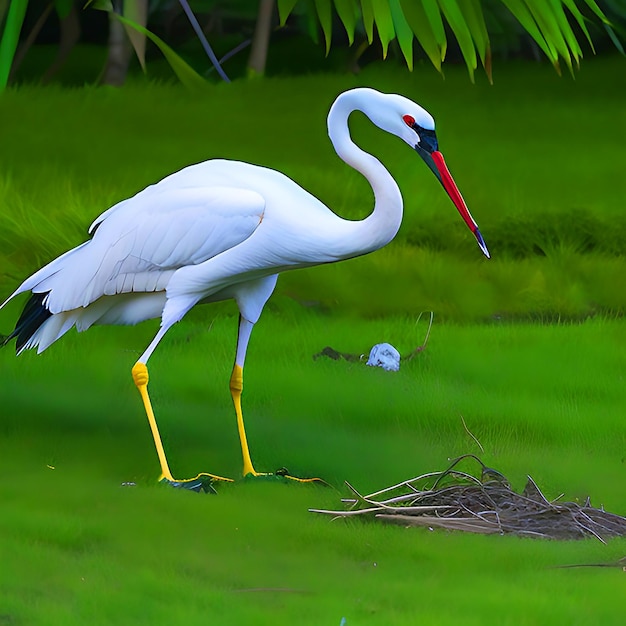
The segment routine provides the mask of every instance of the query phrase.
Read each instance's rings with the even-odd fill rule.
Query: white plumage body
[[[133,324],[151,318],[161,317],[160,329],[132,368],[133,379],[141,395],[161,465],[162,477],[173,485],[196,489],[197,479],[176,481],[169,468],[147,390],[149,377],[146,363],[169,328],[197,303],[235,298],[240,312],[235,361],[230,383],[242,451],[243,475],[259,475],[254,468],[247,443],[241,405],[244,361],[251,333],[281,271],[332,262],[369,253],[387,244],[396,234],[402,221],[403,203],[398,185],[378,159],[360,149],[351,139],[347,119],[354,110],[362,111],[377,127],[396,136],[414,149],[442,184],[487,258],[489,254],[481,235],[439,151],[433,118],[420,106],[401,96],[359,87],[339,95],[331,107],[327,121],[329,137],[339,157],[363,175],[373,187],[374,207],[369,216],[359,222],[342,219],[286,176],[273,170],[236,161],[212,160],[183,169],[107,210],[91,226],[92,239],[54,260],[22,283],[7,301],[20,293],[32,291],[13,332],[1,341],[2,346],[15,337],[18,351],[36,347],[40,353],[74,326],[81,332],[94,324]]]
[[[80,332],[95,324],[133,324],[149,318],[161,317],[161,330],[140,361],[145,362],[169,327],[197,303],[235,297],[243,319],[252,325],[256,323],[281,271],[337,261],[365,254],[386,245],[396,234],[402,221],[403,205],[399,187],[384,166],[373,156],[361,150],[350,137],[347,119],[354,110],[363,111],[376,126],[397,136],[416,150],[442,183],[488,257],[483,240],[438,151],[433,118],[423,108],[403,97],[360,87],[341,94],[332,105],[327,119],[329,136],[339,157],[366,177],[371,184],[375,200],[374,209],[368,217],[359,221],[344,220],[281,172],[246,163],[216,159],[189,166],[108,209],[91,226],[92,239],[56,259],[30,277],[7,299],[26,291],[45,296],[28,304],[12,336],[18,336],[18,351],[36,346],[40,353],[75,325]],[[238,353],[245,354],[245,345],[239,342]]]
[[[94,324],[131,324],[168,314],[168,323],[177,321],[197,302],[234,298],[245,307],[238,293],[249,293],[246,283],[271,276],[284,270],[340,260],[354,255],[353,231],[360,224],[342,219],[287,177],[277,171],[241,162],[212,160],[185,168],[108,209],[90,226],[93,238],[54,260],[25,281],[11,297],[23,292],[46,293],[44,304],[53,315],[35,333],[24,348],[37,347],[40,353],[73,326],[82,332]],[[398,228],[393,226],[366,242],[361,254],[385,244],[396,234]],[[242,314],[254,323],[259,313],[253,300]],[[307,225],[306,238],[302,237],[302,223]]]

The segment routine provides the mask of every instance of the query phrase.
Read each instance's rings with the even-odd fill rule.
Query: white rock
[[[398,371],[400,367],[400,354],[397,349],[388,343],[380,343],[382,344],[377,344],[371,349],[367,363],[368,366],[373,366],[380,367],[388,371]]]

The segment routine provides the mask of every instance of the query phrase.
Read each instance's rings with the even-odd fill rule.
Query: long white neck
[[[353,90],[340,95],[331,107],[328,117],[328,134],[337,154],[342,160],[362,174],[371,185],[375,199],[374,209],[370,215],[363,220],[351,223],[352,232],[350,239],[352,253],[348,256],[358,256],[381,248],[394,238],[400,227],[403,214],[403,200],[398,186],[391,175],[378,159],[359,148],[351,139],[348,126],[348,117],[354,111],[358,110],[368,115],[367,111]]]

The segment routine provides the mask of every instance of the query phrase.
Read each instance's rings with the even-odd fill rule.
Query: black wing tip
[[[44,303],[47,293],[32,293],[31,298],[27,301],[12,333],[7,336],[0,335],[0,346],[5,346],[14,338],[16,338],[16,353],[20,353],[34,334],[52,314],[48,309]]]

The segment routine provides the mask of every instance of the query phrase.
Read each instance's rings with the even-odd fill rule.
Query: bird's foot
[[[293,482],[300,483],[310,483],[328,486],[327,482],[320,478],[315,477],[309,478],[302,478],[291,475],[285,467],[277,469],[274,473],[261,473],[254,471],[246,473],[243,478],[244,481],[255,481],[259,480],[289,483]]]
[[[196,477],[189,479],[178,480],[171,478],[162,475],[158,481],[178,489],[185,489],[199,493],[203,492],[205,493],[216,494],[215,483],[224,482],[233,482],[233,480],[228,478],[223,477],[207,473],[199,473]]]

